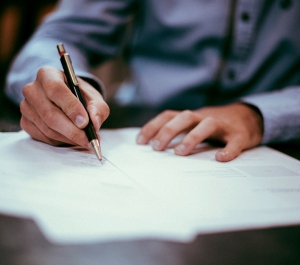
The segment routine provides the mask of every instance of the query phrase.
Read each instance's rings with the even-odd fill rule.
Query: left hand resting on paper
[[[263,119],[260,113],[252,107],[242,103],[236,103],[225,106],[211,107],[205,107],[194,111],[186,110],[181,112],[169,110],[163,112],[147,123],[142,129],[137,138],[138,144],[147,144],[151,139],[153,149],[159,151],[164,150],[172,140],[179,134],[186,131],[188,132],[181,142],[174,148],[175,154],[182,156],[189,155],[197,145],[207,139],[220,141],[226,144],[225,147],[218,151],[215,156],[217,161],[226,162],[235,158],[244,150],[258,145],[261,140],[263,132]]]

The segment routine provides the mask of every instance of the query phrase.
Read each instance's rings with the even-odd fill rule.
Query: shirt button
[[[244,11],[241,15],[241,17],[242,21],[247,22],[250,20],[250,17],[249,13],[245,12]]]
[[[281,0],[280,3],[280,5],[282,9],[286,9],[290,8],[292,4],[292,0]]]
[[[236,77],[236,73],[233,69],[229,69],[227,73],[227,75],[228,79],[233,81]]]

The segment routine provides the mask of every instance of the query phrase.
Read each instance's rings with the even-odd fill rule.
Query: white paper
[[[144,238],[159,238],[186,241],[201,233],[267,227],[300,223],[300,162],[296,160],[267,147],[259,147],[245,152],[233,161],[225,163],[216,162],[214,156],[217,149],[204,144],[199,145],[197,152],[191,156],[181,157],[174,155],[172,148],[162,152],[154,152],[150,145],[142,146],[135,143],[138,128],[116,130],[101,130],[101,147],[105,158],[102,166],[92,152],[76,148],[63,148],[53,147],[31,139],[25,132],[14,133],[2,140],[3,134],[0,134],[0,212],[33,218],[49,240],[58,243],[72,243]]]

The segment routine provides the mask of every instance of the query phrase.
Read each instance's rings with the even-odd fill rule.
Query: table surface
[[[274,228],[198,235],[193,242],[185,243],[148,239],[130,241],[69,245],[55,245],[46,240],[33,220],[0,214],[0,265],[7,265],[55,265],[60,264],[69,265],[88,265],[92,264],[119,265],[157,265],[218,264],[261,264],[265,265],[300,264],[300,225]],[[115,128],[135,126],[140,126],[147,120],[157,114],[151,110],[141,110],[137,108],[116,108],[112,103],[111,108],[111,117],[105,122],[104,127],[109,128]],[[19,109],[8,101],[4,96],[0,93],[0,132],[20,131],[19,121],[20,117]],[[300,160],[300,147],[293,144],[279,144],[271,146]],[[134,114],[134,119],[125,121],[123,117],[129,117]]]

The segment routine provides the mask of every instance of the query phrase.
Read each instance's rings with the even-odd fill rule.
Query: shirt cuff
[[[299,87],[291,87],[283,90],[247,96],[242,98],[241,101],[245,103],[250,104],[258,108],[262,115],[263,119],[264,128],[264,132],[263,137],[261,143],[263,144],[279,142],[284,142],[294,140],[299,140],[300,134],[300,107],[299,103],[300,97],[300,91]]]

